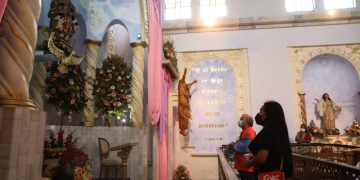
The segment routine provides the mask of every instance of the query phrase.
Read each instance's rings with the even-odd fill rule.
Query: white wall
[[[347,24],[345,25],[317,26],[290,28],[264,29],[233,31],[199,33],[177,34],[171,35],[175,43],[177,52],[192,51],[217,50],[224,49],[239,49],[244,48],[248,49],[250,77],[250,85],[252,110],[251,114],[255,115],[264,101],[272,99],[280,102],[284,109],[289,130],[290,138],[293,140],[298,129],[297,117],[295,117],[295,109],[292,94],[297,92],[292,87],[292,81],[291,66],[287,47],[292,46],[302,46],[325,45],[360,43],[360,24]],[[261,128],[255,125],[256,130]]]
[[[326,11],[324,8],[323,0],[314,0],[315,4],[315,8],[314,11],[302,12],[295,12],[287,13],[285,7],[285,0],[227,0],[227,13],[228,11],[227,18],[239,18],[258,17],[279,16],[283,16],[299,14],[309,14],[322,12]],[[199,18],[199,14],[200,5],[199,0],[192,0],[192,19],[196,19]],[[357,8],[347,9],[342,9],[337,11],[345,11],[360,10],[360,0],[356,0]]]

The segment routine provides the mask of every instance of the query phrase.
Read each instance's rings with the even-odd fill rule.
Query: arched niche
[[[331,54],[339,56],[344,58],[352,64],[355,69],[357,73],[358,77],[360,77],[360,44],[353,44],[349,45],[324,46],[306,47],[290,47],[289,50],[291,65],[292,74],[293,78],[292,84],[293,94],[292,92],[293,100],[293,106],[295,109],[296,117],[295,117],[299,128],[302,121],[302,105],[308,106],[308,104],[302,104],[301,97],[299,94],[305,93],[303,87],[302,75],[306,64],[311,60],[316,57],[323,54]],[[311,119],[308,119],[308,124]]]
[[[348,60],[341,56],[326,53],[314,57],[305,64],[302,76],[303,90],[305,94],[306,113],[308,121],[313,120],[320,128],[320,119],[316,109],[316,105],[317,103],[315,99],[320,99],[324,93],[328,93],[331,99],[343,108],[336,121],[336,126],[342,134],[344,128],[352,124],[351,122],[356,118],[360,118],[359,114],[360,102],[360,95],[358,94],[360,90],[360,81],[358,73],[353,64]]]
[[[109,23],[109,24],[105,30],[100,48],[99,49],[97,67],[98,67],[102,66],[102,60],[111,54],[116,54],[124,57],[124,59],[128,62],[130,62],[132,58],[132,49],[130,46],[130,39],[128,30],[125,24],[120,20],[116,19]]]

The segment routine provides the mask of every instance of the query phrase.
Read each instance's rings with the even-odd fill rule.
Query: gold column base
[[[7,98],[0,98],[0,107],[28,107],[30,109],[36,110],[36,106],[33,103],[31,99],[23,99]]]
[[[96,126],[94,122],[84,122],[84,126],[87,127],[92,127]]]

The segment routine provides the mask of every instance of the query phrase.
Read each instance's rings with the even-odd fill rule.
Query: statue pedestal
[[[350,138],[348,136],[344,135],[328,135],[326,138],[326,143],[331,144],[338,144],[349,145],[353,145]]]
[[[44,142],[46,113],[41,111],[32,110],[22,107],[0,107],[0,150],[1,154],[0,161],[0,176],[2,180],[27,179],[41,179],[42,166],[43,148]]]

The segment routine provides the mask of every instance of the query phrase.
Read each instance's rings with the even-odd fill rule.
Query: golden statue
[[[197,83],[197,79],[192,82],[188,84],[187,85],[185,79],[187,71],[187,70],[185,67],[184,72],[184,73],[182,77],[179,81],[178,84],[178,95],[179,101],[178,99],[179,114],[178,112],[179,118],[179,122],[180,134],[187,136],[189,132],[188,133],[188,128],[189,120],[191,119],[190,102],[191,95],[190,93],[190,89],[193,84]]]

